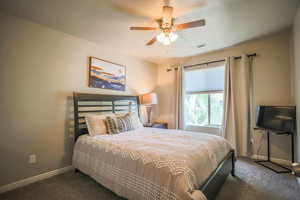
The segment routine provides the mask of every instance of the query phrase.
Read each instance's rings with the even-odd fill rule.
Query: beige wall
[[[152,91],[156,83],[157,67],[153,64],[125,56],[116,54],[111,50],[102,48],[92,43],[19,18],[4,15],[0,14],[0,83],[1,87],[0,98],[0,125],[1,129],[0,150],[0,186],[31,176],[70,165],[72,153],[73,138],[69,137],[73,130],[72,117],[72,91],[107,94],[139,94]],[[127,86],[125,92],[116,92],[111,90],[93,89],[87,87],[88,79],[88,56],[93,56],[126,65],[127,69]],[[28,158],[30,154],[37,154],[37,164],[28,164]],[[103,37],[99,32],[99,37]]]
[[[290,30],[286,30],[282,32],[260,39],[243,43],[233,47],[218,51],[183,59],[181,62],[185,64],[195,64],[213,60],[217,60],[229,56],[238,56],[249,53],[256,53],[259,55],[255,58],[254,65],[255,87],[255,97],[257,105],[263,104],[270,105],[293,105],[294,101],[292,97],[291,86],[291,81],[290,34]],[[166,64],[159,67],[158,86],[156,90],[158,93],[160,101],[157,110],[157,120],[166,121],[174,128],[174,112],[175,96],[174,72],[166,72],[166,68],[170,66]],[[271,137],[272,143],[271,149],[273,157],[285,159],[290,159],[289,138],[284,136]],[[258,147],[261,139],[261,134],[256,133],[255,136],[255,151]],[[261,153],[265,155],[265,140],[263,140],[263,145]]]
[[[293,42],[294,52],[293,56],[294,60],[294,71],[293,69],[294,75],[294,84],[295,96],[295,100],[297,108],[297,133],[298,131],[297,136],[297,161],[300,162],[300,139],[299,135],[300,131],[300,109],[299,111],[300,103],[300,56],[299,58],[300,50],[300,7],[299,7],[295,20],[294,24],[293,33]]]

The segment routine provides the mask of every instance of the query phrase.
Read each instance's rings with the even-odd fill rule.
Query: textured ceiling
[[[10,14],[25,18],[30,20],[78,37],[97,43],[103,47],[112,48],[120,53],[133,56],[153,62],[159,63],[171,58],[190,56],[230,46],[277,31],[289,27],[292,23],[300,0],[175,0],[171,1],[163,0],[20,0],[1,0],[0,5],[0,10]],[[155,31],[129,31],[128,26],[135,26],[156,25],[154,19],[159,18],[161,14],[161,7],[165,4],[169,4],[174,7],[175,23],[182,23],[199,19],[205,19],[207,25],[204,27],[191,29],[178,32],[179,38],[176,42],[169,46],[163,46],[157,42],[152,46],[146,46],[145,43],[158,33]],[[198,48],[197,46],[205,44],[204,47]]]

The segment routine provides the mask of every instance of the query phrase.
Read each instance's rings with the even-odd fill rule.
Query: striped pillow
[[[131,118],[129,114],[126,114],[126,115],[119,117],[116,118],[116,121],[119,132],[123,132],[127,131],[134,130],[134,129]]]
[[[108,134],[115,134],[119,133],[119,128],[118,130],[117,124],[115,118],[109,116],[107,117],[106,118],[105,122]]]
[[[106,123],[107,129],[109,134],[118,134],[118,133],[127,131],[134,130],[135,127],[133,126],[132,119],[130,114],[125,114],[127,115],[111,118],[113,117],[109,117],[111,116],[106,117]]]

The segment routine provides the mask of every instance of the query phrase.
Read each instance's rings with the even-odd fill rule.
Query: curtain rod
[[[201,65],[205,65],[219,62],[223,62],[226,60],[224,59],[220,59],[222,60],[218,60],[206,62],[202,63],[196,64],[185,66],[184,67],[184,68],[188,68],[197,66]],[[247,57],[254,57],[258,55],[255,53],[251,54],[248,54]],[[238,56],[233,58],[237,59],[241,59],[243,57],[241,56]]]

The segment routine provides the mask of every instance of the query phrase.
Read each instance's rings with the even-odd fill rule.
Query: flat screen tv
[[[275,131],[286,132],[294,132],[295,130],[296,107],[294,106],[258,106],[257,109],[256,123],[257,127],[271,130]]]

